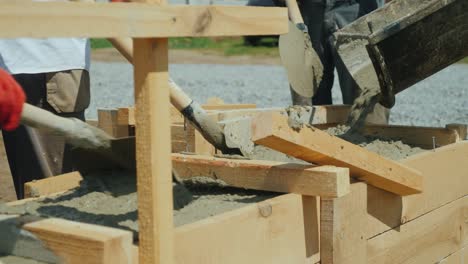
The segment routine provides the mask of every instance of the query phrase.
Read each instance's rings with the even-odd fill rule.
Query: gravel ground
[[[290,100],[287,80],[283,68],[278,66],[267,66],[211,65],[177,64],[170,66],[170,72],[175,81],[191,96],[197,101],[203,103],[207,98],[215,96],[222,98],[227,103],[256,103],[258,107],[287,106]],[[457,64],[451,66],[398,95],[396,104],[391,113],[391,124],[399,124],[429,126],[443,126],[449,123],[468,123],[468,65]],[[96,108],[112,108],[133,105],[132,67],[128,64],[122,63],[113,63],[93,62],[91,71],[92,81],[92,102],[87,114],[88,118],[96,118]],[[336,81],[333,91],[334,103],[341,103],[341,95]]]

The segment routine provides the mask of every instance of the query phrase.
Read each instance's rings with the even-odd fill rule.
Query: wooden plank
[[[173,140],[172,142],[171,140],[171,152],[174,153],[186,152],[190,151],[186,141],[177,141]]]
[[[133,238],[131,232],[117,229],[53,218],[26,223],[23,229],[30,231],[45,243],[46,247],[53,251],[64,263],[75,264],[87,263],[92,264],[124,264],[131,263],[132,255],[131,249]]]
[[[202,105],[202,108],[206,110],[221,110],[219,111],[226,110],[245,109],[254,109],[256,108],[256,104],[204,104],[206,105]]]
[[[327,199],[321,198],[320,217],[321,215],[320,228],[320,255],[322,264],[355,264],[367,263],[367,253],[365,233],[366,226],[364,225],[367,215],[367,184],[359,182],[352,185],[352,190],[350,194],[336,199]]]
[[[72,3],[68,2],[24,3],[14,1],[0,2],[0,38],[37,37],[98,37],[102,38],[121,37],[153,37],[222,36],[263,35],[285,34],[288,30],[287,26],[288,16],[286,8],[266,7],[262,8],[241,6],[170,6],[150,5],[143,3]]]
[[[98,120],[93,119],[89,120],[91,119],[87,119],[86,122],[88,124],[93,126],[98,127]]]
[[[436,263],[440,264],[463,264],[468,263],[468,247],[465,247],[446,257],[439,262]]]
[[[172,124],[171,127],[171,140],[174,141],[186,141],[186,142],[194,138],[195,136],[195,132],[193,126],[181,124]]]
[[[121,108],[118,108],[117,111],[117,123],[120,125],[127,125],[134,126],[135,124],[135,108],[133,107],[125,107]]]
[[[466,238],[468,230],[468,215],[466,211],[468,204],[468,196],[466,196],[425,214],[420,217],[368,240],[368,263],[393,263],[397,264],[416,263],[436,263],[446,256],[459,250],[467,244]]]
[[[349,193],[349,170],[345,168],[341,168],[330,166],[318,166],[269,161],[251,160],[243,160],[216,158],[207,156],[193,155],[172,154],[172,160],[173,168],[180,178],[188,178],[200,176],[204,176],[222,180],[229,185],[242,188],[279,192],[294,193],[312,196],[335,197],[340,197]]]
[[[218,110],[220,111],[242,109],[255,109],[257,105],[253,104],[206,104],[201,107],[208,111]],[[127,107],[123,108],[118,108],[118,124],[125,125],[135,125],[135,118],[134,107]],[[183,123],[184,119],[183,115],[174,107],[171,104],[171,123]]]
[[[191,146],[192,142],[187,142],[189,145],[189,149],[193,152],[197,154],[206,155],[215,155],[216,151],[215,147],[204,138],[201,133],[196,130],[194,130],[194,134],[193,145],[192,144]]]
[[[331,165],[349,168],[352,176],[364,181],[372,185],[399,195],[408,195],[422,192],[422,177],[420,173],[403,165],[384,158],[376,154],[315,128],[309,128],[295,129],[290,127],[288,123],[288,117],[277,113],[265,113],[257,116],[252,123],[252,139],[254,142],[303,160],[321,165]]]
[[[362,133],[367,136],[374,136],[392,140],[400,140],[404,143],[425,149],[434,149],[434,142],[436,148],[458,142],[462,140],[462,136],[459,135],[463,132],[463,126],[455,125],[452,127],[448,125],[444,128],[438,127],[425,127],[411,126],[389,125],[367,125],[363,128]],[[325,124],[317,124],[313,126],[323,130],[339,125],[336,123],[329,123]]]
[[[306,263],[311,264],[320,263],[320,229],[320,197],[314,196],[307,196],[303,195],[302,198],[303,211],[304,221],[305,241],[306,251]]]
[[[98,127],[104,131],[108,134],[116,138],[124,137],[128,137],[129,135],[129,127],[126,125],[120,125],[118,121],[118,110],[112,109],[98,109]]]
[[[465,141],[439,148],[433,151],[418,154],[401,161],[404,164],[421,172],[424,178],[424,192],[415,195],[400,197],[376,188],[368,187],[368,209],[367,232],[367,238],[373,237],[390,229],[417,218],[431,211],[468,194],[468,166],[465,161],[468,160],[468,142]]]
[[[426,149],[433,149],[433,139],[436,147],[445,146],[460,141],[460,137],[456,129],[447,127],[446,128],[424,127],[402,126],[393,126],[374,125],[370,126],[366,126],[364,130],[364,134],[398,140],[402,140],[404,143],[420,147]]]
[[[349,105],[321,105],[323,106],[302,107],[280,108],[268,108],[246,109],[240,109],[228,111],[222,111],[218,112],[219,121],[238,118],[254,117],[258,114],[263,113],[286,113],[286,111],[295,112],[300,114],[304,123],[317,124],[327,124],[331,123],[333,124],[346,122],[349,113],[350,107]]]
[[[300,195],[288,194],[271,199],[233,211],[194,223],[177,228],[175,238],[177,250],[176,263],[230,264],[249,263],[268,264],[305,263],[304,228],[302,208],[302,199]]]
[[[168,39],[134,39],[134,63],[136,131],[137,188],[138,192],[139,245],[140,245],[139,260],[142,264],[164,263],[170,264],[174,262],[173,239],[173,204],[171,164],[170,155],[171,151],[170,134],[168,74]]]
[[[25,183],[24,187],[25,191],[25,198],[37,197],[49,195],[56,193],[70,190],[79,187],[81,182],[83,179],[82,175],[76,171],[70,173],[64,174],[49,178],[37,180],[31,182]]]

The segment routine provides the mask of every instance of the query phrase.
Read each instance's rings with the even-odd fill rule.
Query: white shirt
[[[19,38],[17,39],[0,39],[0,67],[13,74],[27,73],[31,74],[38,73],[52,72],[76,69],[84,69],[89,70],[90,60],[90,44],[88,39],[82,38],[53,38],[41,39]],[[39,2],[52,1],[54,0],[34,0]],[[65,0],[55,0],[58,1],[67,1]]]
[[[89,70],[90,62],[90,45],[88,39],[80,38],[59,38],[37,39],[20,38],[18,39],[0,39],[0,67],[13,74],[27,73],[31,74],[36,73],[52,72],[76,69],[84,69]]]

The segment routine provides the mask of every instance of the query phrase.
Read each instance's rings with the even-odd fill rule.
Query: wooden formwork
[[[429,151],[403,159],[400,163],[421,172],[424,178],[424,192],[415,195],[399,196],[359,181],[350,181],[348,172],[335,168],[330,171],[319,170],[323,167],[312,167],[290,166],[286,169],[281,163],[264,161],[229,160],[203,155],[172,154],[173,168],[184,178],[215,175],[229,184],[238,187],[289,193],[271,199],[176,228],[174,232],[174,240],[177,254],[174,260],[178,263],[463,263],[467,242],[465,237],[468,203],[468,166],[464,164],[468,156],[468,142],[461,141],[466,137],[466,125],[450,125],[445,128],[431,128],[396,126],[369,126],[366,131],[370,134],[398,135],[398,139],[413,145],[428,149]],[[78,172],[26,184],[27,193],[37,196],[50,196],[79,186],[81,176]],[[42,237],[46,244],[51,243],[48,234],[56,235],[57,230],[62,230],[60,244],[71,245],[68,236],[74,235],[65,227],[82,224],[61,220],[54,220],[54,229],[46,222],[35,222],[35,229],[26,224],[25,229]],[[327,118],[338,122],[347,115],[331,109],[343,109],[339,107],[317,107],[317,119],[326,121],[315,126],[328,127]],[[120,252],[130,252],[123,263],[137,263],[136,254],[139,248],[126,240],[126,233],[116,229],[119,245],[124,245]],[[253,116],[266,111],[280,111],[268,109],[251,109],[217,112],[217,116]],[[104,228],[90,237],[79,238],[105,244],[114,245],[110,240],[98,240],[104,237],[102,233],[114,231]],[[114,247],[100,245],[93,254],[101,259],[115,251]],[[56,247],[52,244],[51,248],[61,256],[82,259],[82,255],[69,256],[65,247]],[[432,149],[433,137],[443,145]],[[324,115],[329,110],[337,115]]]
[[[144,263],[174,263],[174,240],[177,236],[173,229],[172,196],[170,126],[168,76],[168,37],[264,35],[281,34],[287,32],[287,10],[282,8],[223,7],[217,6],[167,6],[165,0],[148,0],[141,3],[89,3],[6,1],[0,2],[0,37],[5,38],[30,37],[98,37],[110,38],[127,37],[133,38],[134,75],[135,91],[136,133],[137,181],[139,208],[138,213],[140,230],[139,245],[139,262]]]
[[[468,143],[460,141],[466,137],[466,127],[453,125],[442,128],[424,128],[375,126],[367,128],[368,133],[393,135],[407,143],[431,149],[436,138],[437,149],[413,156],[400,162],[387,163],[390,170],[397,164],[403,175],[414,170],[416,180],[405,184],[406,176],[397,174],[388,179],[383,171],[374,171],[361,177],[365,182],[350,180],[349,176],[360,176],[345,168],[322,166],[293,167],[272,162],[233,161],[207,156],[191,156],[171,155],[170,131],[171,127],[168,88],[167,36],[199,36],[281,34],[287,30],[287,11],[279,8],[217,7],[199,7],[171,6],[143,4],[33,3],[19,2],[0,2],[0,37],[133,37],[135,50],[135,113],[140,233],[138,247],[132,244],[130,233],[122,230],[56,219],[27,219],[11,216],[0,220],[10,222],[13,229],[19,226],[41,239],[45,246],[67,263],[316,263],[463,263],[466,245],[468,154]],[[171,163],[182,172],[188,167],[182,177],[191,177],[206,173],[206,168],[214,170],[233,186],[286,192],[287,194],[174,229],[172,218],[172,182],[170,177]],[[75,187],[81,176],[75,173],[30,183],[27,188],[32,196],[49,196]],[[311,122],[323,126],[340,123],[346,114],[346,107],[317,107]],[[280,109],[245,109],[213,113],[213,118],[220,121],[235,117],[254,117],[258,114],[276,114]],[[112,125],[106,128],[114,133],[132,133],[127,125]],[[120,120],[118,115],[102,112],[99,126],[104,127],[107,120]],[[398,186],[387,191],[381,189],[388,187],[382,179],[398,182]],[[401,197],[388,191],[412,193]],[[358,167],[358,158],[346,162]],[[424,181],[422,188],[418,177],[419,173]],[[274,141],[285,135],[274,134]],[[340,141],[330,140],[338,147]],[[157,0],[147,2],[162,3]],[[409,185],[410,189],[400,188]]]

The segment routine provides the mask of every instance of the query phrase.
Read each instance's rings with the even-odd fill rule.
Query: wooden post
[[[363,264],[367,263],[367,242],[365,234],[366,228],[367,206],[367,187],[365,183],[361,182],[352,184],[351,193],[343,197],[332,199],[321,199],[320,218],[320,248],[321,264]]]
[[[173,203],[171,169],[171,151],[169,105],[168,66],[168,38],[159,39],[134,39],[134,69],[136,125],[137,182],[138,198],[139,240],[139,263],[146,264],[170,264],[174,262],[173,245],[174,228],[173,219]],[[164,4],[166,0],[159,0],[159,4]],[[152,0],[146,2],[156,2]]]

